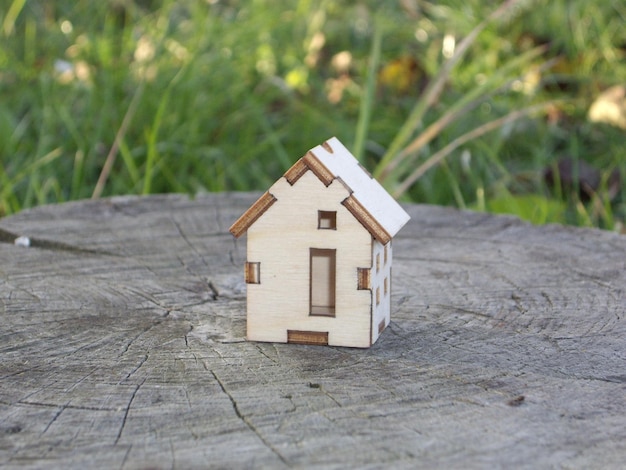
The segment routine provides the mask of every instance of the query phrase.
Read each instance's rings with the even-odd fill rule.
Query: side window
[[[357,290],[368,290],[371,288],[370,273],[370,268],[357,268],[357,273],[358,283]]]
[[[245,278],[245,282],[249,284],[260,284],[260,262],[245,262],[245,272],[244,274]]]
[[[323,211],[319,210],[318,213],[318,229],[336,230],[336,211]]]

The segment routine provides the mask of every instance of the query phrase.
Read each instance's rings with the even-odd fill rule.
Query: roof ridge
[[[388,192],[372,176],[335,136],[310,150],[294,164],[282,175],[291,187],[309,170],[327,187],[335,180],[339,180],[350,194],[342,203],[346,208],[368,231],[377,240],[385,245],[408,220],[409,216]],[[240,236],[277,200],[268,190],[228,229],[236,237]]]

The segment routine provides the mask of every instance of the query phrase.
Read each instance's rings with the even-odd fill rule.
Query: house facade
[[[310,151],[296,163],[234,223],[230,230],[237,238],[247,232],[247,259],[244,272],[247,285],[247,336],[249,340],[361,347],[370,347],[390,322],[391,294],[392,238],[410,217],[369,174],[337,139],[333,138]]]

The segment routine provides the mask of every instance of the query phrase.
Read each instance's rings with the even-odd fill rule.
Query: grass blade
[[[393,192],[393,196],[397,198],[406,192],[412,185],[416,181],[431,168],[439,163],[453,151],[467,142],[477,138],[504,125],[512,122],[524,116],[529,115],[544,110],[550,106],[555,104],[555,100],[527,107],[510,113],[497,119],[488,122],[458,137],[434,154],[412,172]]]
[[[490,22],[498,18],[517,4],[519,0],[509,0],[504,3],[471,31],[458,45],[453,55],[445,62],[440,70],[427,86],[422,97],[418,100],[406,121],[394,139],[374,172],[374,176],[384,184],[388,175],[402,161],[397,157],[402,148],[405,147],[415,130],[421,122],[426,112],[438,99],[452,71],[479,35]]]
[[[144,88],[143,84],[137,88],[115,137],[113,144],[106,158],[93,192],[91,198],[96,199],[100,197],[105,186],[114,163],[117,156],[120,144],[126,133],[140,101]]]
[[[387,175],[389,181],[397,180],[405,168],[410,167],[418,156],[418,152],[442,132],[447,126],[464,116],[495,95],[509,90],[515,81],[524,78],[520,76],[509,79],[502,85],[497,84],[512,69],[526,64],[545,50],[544,46],[533,50],[506,64],[483,84],[473,89],[461,98],[438,119],[430,125],[400,152],[395,164]],[[555,61],[548,61],[539,68],[540,72],[553,65]]]
[[[371,49],[365,91],[361,100],[355,139],[353,146],[353,155],[362,163],[366,138],[370,122],[372,110],[374,105],[374,96],[376,84],[376,73],[380,62],[382,38],[382,27],[376,26],[374,32],[374,36]]]
[[[13,32],[15,28],[15,23],[20,13],[23,9],[26,3],[26,0],[14,0],[8,10],[4,19],[3,24],[3,29],[5,37],[9,37]]]

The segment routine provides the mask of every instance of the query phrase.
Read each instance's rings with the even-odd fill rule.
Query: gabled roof
[[[371,235],[385,245],[406,223],[410,217],[382,186],[364,169],[356,159],[337,138],[333,137],[326,142],[312,149],[300,159],[284,174],[284,178],[292,185],[310,169],[327,187],[333,180],[339,179],[351,194],[342,203],[371,234]],[[277,199],[267,191],[230,227],[230,232],[236,237],[243,235],[248,229]]]

